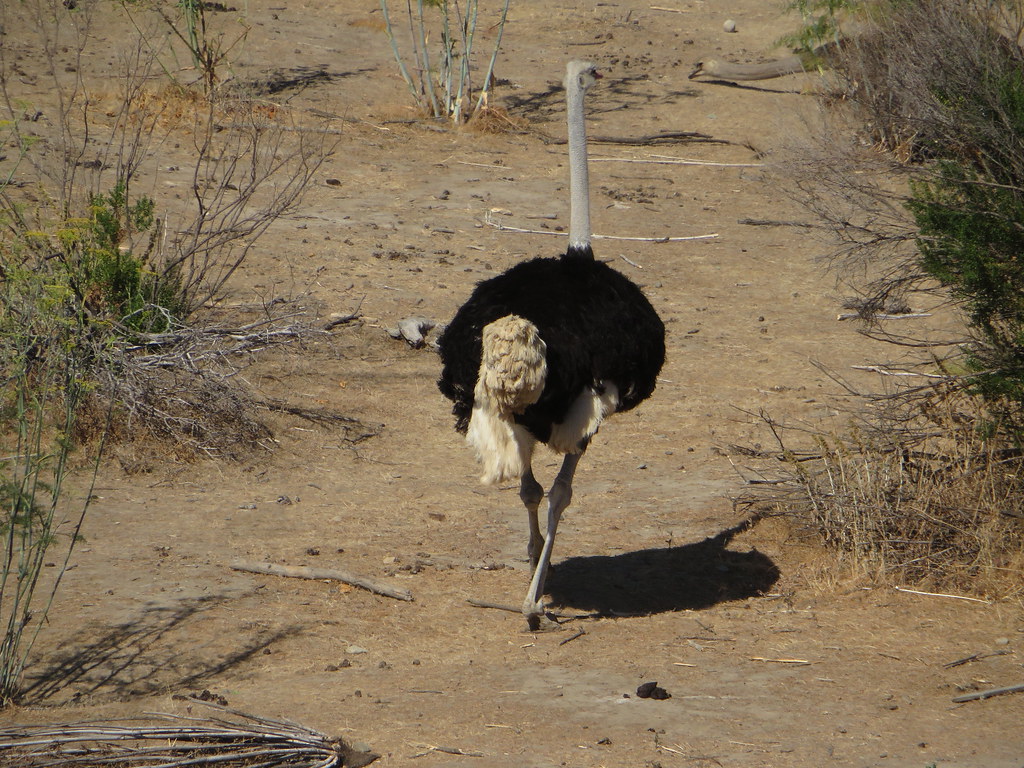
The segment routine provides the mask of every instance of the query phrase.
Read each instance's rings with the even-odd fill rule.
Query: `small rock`
[[[368,650],[360,646],[352,644],[346,648],[346,653],[353,654],[363,654],[368,653]]]
[[[388,329],[388,333],[392,338],[405,340],[414,348],[422,348],[425,343],[425,334],[435,327],[436,323],[422,316],[412,316],[401,319],[397,328]]]
[[[723,31],[727,33],[732,33],[736,32],[737,27],[736,22],[732,19],[727,19],[723,24]]]
[[[995,645],[1007,645],[1010,643],[1010,639],[1006,637],[1000,637],[995,640]]]

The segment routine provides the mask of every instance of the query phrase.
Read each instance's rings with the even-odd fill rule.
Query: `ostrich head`
[[[566,78],[564,84],[567,90],[571,91],[575,88],[584,91],[596,83],[596,80],[602,78],[601,74],[597,70],[596,65],[592,62],[580,60],[573,60],[568,63]]]

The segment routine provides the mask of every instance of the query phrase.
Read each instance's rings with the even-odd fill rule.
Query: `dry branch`
[[[742,218],[737,220],[737,223],[742,225],[759,226],[798,227],[799,228],[823,228],[822,225],[807,222],[795,221]]]
[[[267,563],[236,562],[231,565],[232,569],[247,572],[313,580],[329,580],[338,581],[365,589],[374,593],[404,601],[414,601],[413,596],[409,590],[385,585],[368,578],[340,570],[313,568],[301,566],[289,566]]]
[[[509,605],[485,601],[473,598],[468,598],[467,602],[471,605],[478,607],[499,610],[514,613],[521,613],[521,608]]]
[[[975,700],[983,700],[992,697],[1005,694],[1019,692],[1024,692],[1024,683],[1005,687],[988,689],[955,697],[951,700],[955,703],[960,703]]]
[[[918,319],[932,317],[931,313],[904,313],[900,314],[884,313],[874,313],[867,315],[868,319],[877,320],[889,320]],[[855,312],[853,313],[842,313],[837,316],[837,320],[842,321],[851,319],[864,318],[864,314]]]
[[[667,143],[683,143],[687,142],[729,144],[731,145],[737,143],[723,139],[718,139],[706,134],[690,131],[664,131],[659,133],[636,137],[620,137],[594,136],[590,138],[591,142],[598,143],[643,146]]]
[[[1003,650],[988,653],[977,653],[943,664],[943,668],[949,669],[972,662],[996,656],[1008,655],[1012,651]]]

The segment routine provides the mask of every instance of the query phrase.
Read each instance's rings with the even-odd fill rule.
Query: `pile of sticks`
[[[227,768],[272,768],[277,765],[292,768],[356,768],[367,765],[379,756],[354,750],[348,744],[297,724],[249,715],[209,702],[189,697],[189,702],[219,710],[220,714],[204,718],[156,712],[143,721],[137,719],[35,726],[13,726],[0,729],[0,763],[28,768],[78,768],[83,765],[98,768],[160,766],[164,768],[211,765]]]

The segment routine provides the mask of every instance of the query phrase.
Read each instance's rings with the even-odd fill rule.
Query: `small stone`
[[[1010,643],[1010,639],[1006,637],[1000,637],[995,640],[995,645],[1007,645]]]
[[[734,33],[737,28],[736,22],[732,19],[727,19],[723,24],[723,28],[724,32],[729,33]]]
[[[368,650],[360,646],[352,644],[346,648],[346,653],[353,654],[363,654],[368,653]]]

